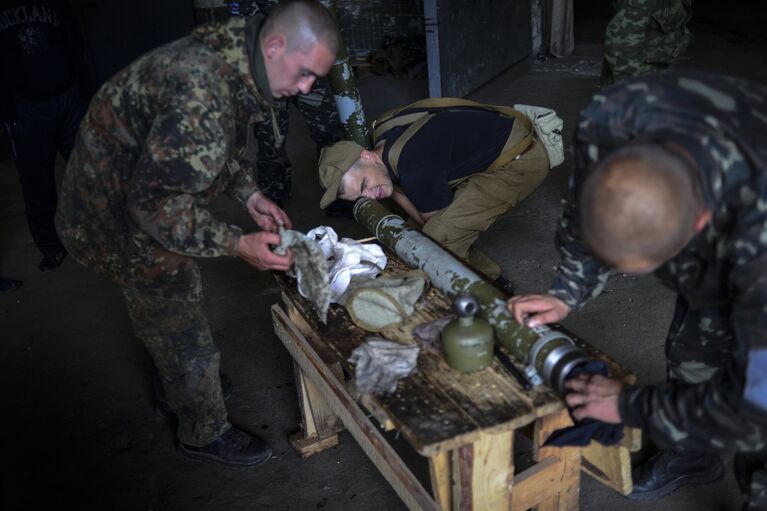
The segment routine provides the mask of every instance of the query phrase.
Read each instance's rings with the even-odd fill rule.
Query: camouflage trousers
[[[220,354],[214,343],[203,308],[203,301],[170,299],[134,288],[124,287],[122,289],[135,332],[147,348],[154,362],[170,408],[178,418],[177,436],[180,442],[197,447],[208,445],[230,428],[219,376]]]
[[[254,127],[254,134],[258,144],[256,160],[258,185],[260,190],[271,199],[284,199],[290,195],[292,184],[292,167],[287,154],[286,139],[289,121],[289,113],[287,107],[276,111],[280,136],[276,138],[270,117],[266,116],[263,121],[256,123]],[[322,79],[316,82],[310,92],[306,95],[300,94],[290,99],[306,121],[312,139],[316,145],[318,159],[321,149],[342,139],[342,128],[335,102],[326,80]]]
[[[602,88],[632,76],[666,68],[672,64],[684,53],[692,38],[687,26],[691,16],[691,0],[617,0],[613,2],[616,12],[606,28],[601,82]]]
[[[703,311],[692,308],[684,297],[678,295],[676,307],[666,344],[667,368],[669,380],[676,380],[691,383],[700,383],[708,380],[721,368],[730,363],[732,357],[733,337],[727,312],[719,308]],[[735,454],[733,467],[735,476],[744,497],[744,510],[753,511],[767,509],[767,450],[751,452],[739,452]]]

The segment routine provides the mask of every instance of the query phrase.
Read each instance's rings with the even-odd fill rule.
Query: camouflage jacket
[[[616,11],[605,30],[605,61],[608,66],[603,71],[603,87],[631,76],[667,67],[676,61],[684,52],[692,40],[692,36],[687,26],[692,16],[692,0],[613,0],[613,5]]]
[[[657,138],[675,141],[690,151],[701,171],[706,203],[713,213],[712,221],[679,254],[655,271],[661,281],[682,295],[703,317],[721,318],[721,331],[711,332],[704,319],[698,327],[701,332],[730,340],[733,360],[702,384],[669,383],[641,388],[631,388],[621,395],[621,414],[627,424],[645,427],[658,444],[669,446],[750,450],[764,446],[767,413],[767,211],[767,86],[720,76],[689,72],[648,75],[625,82],[597,94],[581,115],[575,139],[575,168],[557,234],[557,245],[562,257],[550,293],[577,309],[601,291],[611,271],[591,255],[581,243],[575,200],[580,184],[592,165],[612,150],[636,138]]]
[[[158,48],[139,58],[104,84],[93,99],[83,123],[64,179],[56,226],[70,246],[80,245],[81,249],[70,250],[76,258],[127,286],[140,281],[150,288],[155,280],[158,286],[178,286],[178,292],[163,293],[175,297],[194,278],[186,271],[194,267],[187,256],[210,257],[234,254],[242,229],[214,218],[207,206],[222,193],[243,202],[257,190],[253,169],[243,159],[251,124],[273,113],[269,86],[260,51],[256,51],[252,67],[245,41],[246,20],[238,18],[222,24],[202,25],[189,36]]]

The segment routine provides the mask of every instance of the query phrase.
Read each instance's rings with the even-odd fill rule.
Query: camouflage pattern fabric
[[[277,127],[276,134],[270,119],[264,119],[254,125],[255,137],[258,142],[256,166],[257,170],[257,183],[262,192],[268,197],[275,200],[285,199],[290,195],[292,184],[292,167],[288,156],[285,140],[288,132],[289,122],[288,104],[292,103],[301,114],[307,125],[310,136],[315,143],[318,160],[321,149],[343,139],[343,131],[335,101],[326,79],[319,78],[307,95],[301,94],[288,99],[283,108],[277,111]],[[280,0],[254,0],[255,11],[267,15],[271,9]]]
[[[255,174],[242,158],[253,122],[270,117],[276,106],[265,99],[269,90],[256,84],[269,83],[262,64],[252,71],[244,39],[245,19],[234,19],[222,25],[204,25],[188,36],[151,51],[114,76],[96,94],[82,123],[64,178],[56,219],[57,229],[66,248],[79,262],[116,281],[124,290],[136,331],[155,359],[173,409],[179,414],[179,439],[194,446],[208,444],[226,428],[220,387],[207,380],[218,373],[218,359],[202,309],[202,281],[193,257],[234,256],[242,230],[213,217],[207,206],[223,193],[243,203],[256,191]]]
[[[228,421],[219,375],[220,353],[214,344],[201,301],[167,299],[129,288],[122,288],[134,330],[149,351],[159,375],[168,405],[178,418],[177,438],[184,444],[201,447],[209,444],[231,427]]]
[[[605,87],[635,75],[666,68],[684,53],[692,38],[687,26],[692,14],[691,0],[613,0],[615,14],[607,26],[605,36],[605,54],[602,71],[601,84]]]
[[[751,463],[735,465],[751,509],[767,509],[764,483],[767,474],[767,303],[767,168],[767,86],[721,76],[690,72],[652,74],[629,80],[597,94],[582,113],[575,141],[576,165],[556,241],[562,257],[550,293],[576,309],[599,294],[612,271],[590,254],[581,242],[575,199],[587,170],[614,149],[634,139],[649,138],[673,141],[686,149],[696,161],[701,174],[707,208],[712,209],[713,219],[679,254],[656,270],[656,276],[680,295],[667,341],[669,381],[663,384],[627,388],[620,397],[621,415],[626,424],[643,428],[659,447],[702,451],[735,451],[750,456]],[[748,473],[737,467],[749,467]]]

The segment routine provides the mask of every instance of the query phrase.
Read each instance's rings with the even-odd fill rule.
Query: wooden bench
[[[272,306],[275,332],[293,357],[302,424],[301,431],[290,438],[291,443],[304,458],[338,444],[338,432],[347,429],[410,509],[441,510],[525,510],[537,506],[539,511],[578,509],[581,468],[624,494],[631,491],[629,451],[638,448],[639,437],[630,430],[621,446],[609,448],[593,443],[587,449],[542,447],[550,432],[572,423],[561,401],[551,390],[541,385],[526,392],[496,358],[488,369],[468,375],[449,369],[442,355],[421,350],[417,371],[399,382],[397,391],[387,396],[358,395],[354,385],[354,368],[347,361],[353,350],[372,334],[355,326],[342,306],[332,305],[325,325],[320,323],[312,305],[298,294],[294,280],[279,273],[276,278],[283,292],[283,303]],[[450,303],[442,293],[432,288],[423,296],[406,325],[382,332],[383,337],[403,343],[413,343],[412,328],[449,312]],[[427,491],[379,430],[397,430],[418,453],[428,459],[431,491]],[[526,431],[533,443],[534,465],[515,473],[514,463],[514,438]],[[583,347],[609,363],[612,374],[630,382],[634,378],[618,364],[583,343]],[[390,252],[386,273],[398,274],[410,269]]]

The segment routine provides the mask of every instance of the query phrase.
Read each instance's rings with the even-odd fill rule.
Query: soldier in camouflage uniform
[[[321,149],[342,139],[342,129],[337,108],[327,80],[319,78],[308,93],[295,96],[282,104],[283,108],[276,110],[277,127],[271,123],[271,119],[264,119],[254,125],[255,137],[258,141],[257,156],[257,182],[260,189],[267,197],[279,201],[289,196],[292,184],[292,166],[287,154],[286,139],[289,121],[288,102],[292,103],[305,119],[311,138],[315,142],[318,159]],[[252,15],[260,12],[267,15],[279,0],[255,0],[252,4],[252,12],[242,12],[246,15]]]
[[[254,173],[243,159],[249,131],[257,120],[274,119],[277,99],[309,90],[318,76],[328,73],[336,54],[338,43],[336,23],[325,8],[312,0],[290,0],[275,8],[267,19],[261,16],[202,26],[188,36],[147,53],[107,82],[92,100],[66,171],[56,218],[57,228],[68,250],[80,262],[121,285],[135,331],[148,349],[159,374],[170,409],[177,415],[180,449],[187,455],[237,465],[252,465],[268,460],[271,451],[265,442],[232,426],[228,421],[219,376],[219,353],[214,344],[204,311],[202,281],[195,257],[238,256],[259,269],[288,270],[292,257],[273,254],[268,246],[279,244],[278,225],[291,226],[288,216],[257,189]],[[207,207],[221,193],[242,202],[263,231],[245,234],[240,228],[215,219]]]
[[[687,28],[692,13],[691,0],[613,0],[612,4],[616,12],[606,28],[604,58],[601,80],[602,88],[632,76],[666,68],[675,62],[678,57],[682,55],[693,38]]]
[[[667,338],[668,382],[644,387],[622,386],[619,382],[598,376],[567,382],[573,391],[567,399],[577,418],[590,417],[642,428],[663,451],[634,471],[634,498],[648,500],[668,494],[680,485],[715,480],[723,471],[718,457],[705,453],[736,451],[735,468],[749,511],[767,508],[767,272],[767,90],[765,86],[726,77],[696,73],[662,73],[632,79],[596,95],[581,117],[575,140],[576,166],[556,239],[562,257],[550,294],[513,297],[508,304],[518,321],[532,325],[558,321],[600,293],[613,269],[642,273],[652,271],[678,294],[676,312]],[[627,208],[621,228],[608,232],[615,225],[605,213],[612,207]],[[694,205],[660,219],[657,230],[651,230],[654,210],[670,211],[685,203]],[[673,242],[654,256],[655,231],[671,236]],[[646,176],[655,176],[665,185],[648,195]],[[666,186],[666,178],[678,180],[679,186]]]

